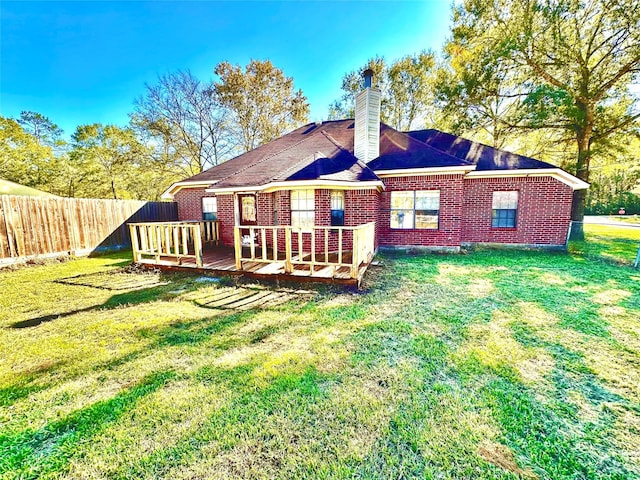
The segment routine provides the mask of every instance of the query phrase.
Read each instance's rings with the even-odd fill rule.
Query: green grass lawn
[[[269,287],[226,280],[212,282],[181,274],[143,273],[125,268],[131,259],[124,254],[0,271],[0,478],[331,478],[524,479],[640,478],[640,272],[630,267],[639,241],[634,232],[587,226],[587,241],[571,245],[570,254],[527,251],[479,251],[465,255],[382,256],[382,266],[371,267],[365,278],[364,292],[356,293],[323,287]]]

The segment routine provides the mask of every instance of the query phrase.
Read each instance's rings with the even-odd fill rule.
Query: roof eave
[[[575,190],[580,190],[589,188],[590,184],[559,168],[541,168],[539,169],[525,169],[503,170],[487,170],[471,172],[467,174],[467,178],[494,178],[517,177],[530,177],[549,176],[565,184]]]
[[[374,170],[374,173],[381,178],[388,177],[408,176],[427,175],[444,175],[448,174],[463,175],[476,169],[476,165],[465,165],[461,166],[430,167],[416,168],[397,169],[379,170]]]
[[[309,188],[323,188],[341,190],[349,190],[376,189],[382,192],[385,188],[382,180],[360,181],[319,180],[297,180],[295,181],[277,181],[262,185],[248,185],[229,187],[207,188],[206,193],[227,194],[241,192],[257,192],[268,193],[284,189],[291,190]]]
[[[168,200],[173,200],[176,193],[182,189],[187,188],[198,188],[207,187],[211,185],[216,183],[216,180],[196,181],[187,181],[174,182],[170,187],[161,194],[161,199]]]

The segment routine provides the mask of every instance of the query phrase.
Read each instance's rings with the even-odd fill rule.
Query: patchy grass
[[[593,260],[608,261],[624,265],[633,265],[640,243],[640,228],[636,229],[604,225],[585,225],[585,242],[573,242],[570,246],[570,252]]]
[[[0,272],[0,478],[512,478],[640,478],[640,272],[627,266],[636,253],[615,230],[588,227],[586,243],[572,245],[571,254],[483,250],[469,255],[386,256],[366,274],[366,294],[321,287],[298,289],[198,279],[189,275],[145,273],[123,268],[131,259],[123,254]]]

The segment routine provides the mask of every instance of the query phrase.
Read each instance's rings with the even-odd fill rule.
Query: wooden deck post
[[[133,256],[133,260],[135,264],[140,261],[139,247],[137,229],[137,225],[129,225],[130,235],[132,246]]]
[[[237,271],[242,271],[242,258],[241,260],[242,254],[241,233],[239,227],[235,226],[234,229],[234,240],[235,262]]]
[[[360,231],[357,227],[353,230],[352,243],[353,243],[352,248],[352,263],[350,277],[356,279],[358,274],[359,260],[359,248],[360,234],[359,236]]]
[[[311,233],[311,256],[310,275],[313,276],[314,270],[314,266],[316,261],[315,258],[315,228],[312,228]]]
[[[291,227],[285,227],[285,260],[284,269],[285,273],[293,273],[293,266],[291,260],[292,251],[291,238]]]
[[[155,255],[156,260],[159,264],[162,251],[162,240],[161,227],[159,226],[155,226],[154,231],[154,238],[156,246]]]
[[[195,231],[193,235],[194,239],[194,250],[196,261],[197,266],[201,268],[203,265],[203,258],[202,239],[202,235],[201,228],[199,222],[193,226]]]

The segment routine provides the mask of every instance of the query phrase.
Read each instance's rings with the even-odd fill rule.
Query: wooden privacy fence
[[[375,252],[375,222],[352,227],[318,226],[307,228],[284,226],[235,226],[234,231],[234,243],[236,270],[242,270],[242,261],[265,263],[284,262],[284,272],[292,273],[296,265],[303,265],[309,268],[310,276],[313,276],[315,267],[333,267],[333,277],[337,269],[345,267],[350,269],[350,278],[357,278],[360,265],[371,260]]]
[[[183,259],[194,259],[197,267],[202,267],[203,259],[202,244],[219,244],[219,221],[184,221],[182,222],[165,222],[129,223],[130,232],[134,258],[134,262],[141,262],[151,257],[157,265],[164,261],[180,265]]]
[[[82,255],[97,250],[104,250],[130,247],[129,231],[126,226],[126,222],[161,221],[170,221],[177,220],[177,204],[170,202],[150,202],[130,200],[86,199],[37,197],[0,195],[0,263],[11,263],[39,256],[55,256],[65,254]]]

